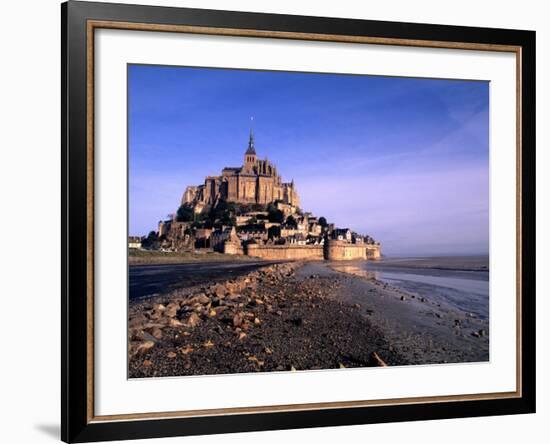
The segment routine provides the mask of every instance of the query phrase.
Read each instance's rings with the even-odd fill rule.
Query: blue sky
[[[489,87],[488,82],[366,76],[130,65],[129,70],[129,230],[131,235],[141,235],[155,229],[159,220],[176,211],[186,185],[203,183],[205,175],[218,175],[224,166],[240,166],[247,143],[252,115],[258,156],[276,164],[285,181],[295,180],[303,209],[381,241],[384,253],[390,255],[463,254],[488,254],[489,244]]]

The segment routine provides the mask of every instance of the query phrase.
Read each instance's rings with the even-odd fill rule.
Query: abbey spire
[[[251,127],[249,137],[248,148],[245,153],[244,160],[244,170],[248,172],[252,172],[256,163],[257,157],[254,145],[254,136]]]
[[[248,148],[245,154],[250,155],[256,155],[256,153],[254,145],[254,137],[253,132],[251,127],[250,131],[249,138]]]

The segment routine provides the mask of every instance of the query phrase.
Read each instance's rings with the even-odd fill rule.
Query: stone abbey
[[[266,205],[273,202],[281,202],[294,207],[299,207],[299,198],[293,182],[284,183],[278,173],[276,166],[267,160],[258,159],[254,145],[254,137],[251,130],[249,138],[248,147],[245,153],[243,165],[239,167],[225,167],[220,176],[207,176],[203,185],[193,186],[187,186],[182,198],[182,205],[193,205],[196,212],[200,212],[206,206],[216,205],[220,200],[243,204],[255,204]]]
[[[254,137],[251,130],[242,167],[224,167],[219,176],[206,176],[204,184],[186,187],[177,212],[168,219],[159,221],[158,230],[144,240],[147,248],[158,248],[170,251],[188,251],[209,250],[232,255],[245,255],[272,260],[335,260],[376,259],[380,258],[380,244],[367,235],[361,235],[347,228],[339,228],[322,217],[318,217],[300,208],[300,201],[294,180],[284,183],[274,164],[265,159],[259,159],[254,146]],[[132,248],[136,248],[136,240],[132,239]]]

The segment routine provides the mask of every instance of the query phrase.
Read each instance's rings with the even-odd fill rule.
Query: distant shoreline
[[[261,261],[261,259],[243,255],[230,255],[214,252],[203,252],[199,253],[193,252],[168,252],[148,250],[136,250],[130,249],[128,253],[128,263],[130,266],[141,265],[149,265],[176,264],[210,262],[225,262],[229,261],[236,262],[246,262],[250,261],[255,262]]]
[[[489,255],[478,255],[460,256],[456,256],[438,256],[416,257],[384,257],[376,262],[376,266],[387,268],[416,268],[440,270],[457,271],[489,272]]]

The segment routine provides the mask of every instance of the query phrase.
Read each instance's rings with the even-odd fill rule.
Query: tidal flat
[[[441,281],[419,283],[404,275],[427,276],[429,280],[443,276],[417,273],[427,269],[419,266],[413,274],[409,265],[399,280],[387,273],[400,273],[394,270],[384,273],[385,262],[325,262],[254,264],[255,269],[223,280],[212,281],[205,275],[202,281],[158,294],[137,298],[129,301],[129,377],[133,378],[237,373],[250,372],[338,369],[354,367],[483,362],[489,359],[488,313],[456,304],[450,294],[459,299],[459,290],[443,286]],[[486,282],[478,276],[467,281]],[[458,270],[445,270],[451,274]]]

